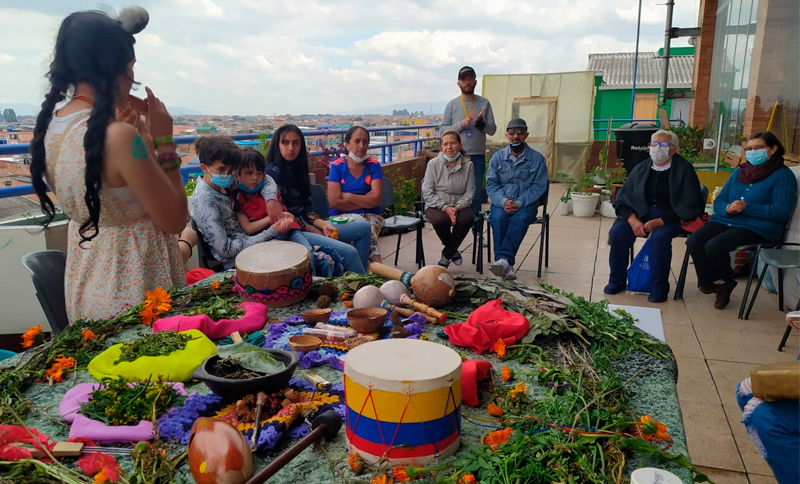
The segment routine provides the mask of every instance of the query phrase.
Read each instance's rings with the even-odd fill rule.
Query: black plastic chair
[[[787,327],[785,331],[779,344],[778,351],[782,351],[782,350],[786,343],[793,327],[791,323],[788,322],[789,318],[792,313],[787,313]],[[795,308],[795,312],[800,311],[800,300],[799,298]],[[800,271],[797,274],[797,281],[800,286]]]
[[[384,229],[388,232],[396,232],[398,236],[394,265],[398,265],[399,252],[401,245],[401,238],[403,233],[413,229],[417,230],[416,245],[416,256],[415,261],[421,269],[425,264],[424,253],[422,241],[422,228],[425,227],[421,212],[413,213],[409,212],[408,215],[397,215],[394,209],[394,198],[392,181],[388,178],[383,178],[382,195],[381,205],[383,209],[389,209],[393,215],[385,218]]]
[[[329,216],[329,205],[324,187],[318,184],[310,184],[311,190],[312,208],[315,213],[321,217],[326,218]]]
[[[473,232],[472,257],[472,264],[476,266],[476,270],[479,274],[483,274],[483,259],[479,254],[483,254],[483,238],[482,236],[485,218],[482,211],[474,216],[473,224],[478,226],[478,230]],[[424,222],[429,223],[431,222],[425,214],[425,207],[424,200],[417,202],[417,203]]]
[[[673,300],[683,299],[684,290],[688,271],[689,259],[690,255],[687,247],[684,257],[675,290]],[[708,187],[702,184],[701,185],[701,191],[703,195],[703,199],[707,201],[708,193]],[[691,234],[687,232],[679,235],[675,238],[688,238]]]
[[[53,333],[56,334],[69,326],[65,300],[65,277],[66,255],[58,250],[48,250],[24,255],[21,260],[22,265],[30,272],[37,297]]]
[[[778,290],[779,310],[784,311],[784,285],[783,280],[784,270],[791,269],[800,269],[800,251],[794,250],[786,250],[779,248],[785,246],[800,246],[800,244],[794,243],[785,243],[775,248],[761,250],[759,254],[759,260],[765,263],[754,290],[752,298],[743,319],[748,320],[757,296],[759,290],[765,277],[766,273],[770,266],[774,267],[778,269],[778,279],[777,284]]]
[[[199,230],[194,220],[192,220],[191,225],[197,236],[197,246],[199,262],[201,267],[212,270],[216,272],[220,272],[224,270],[223,264],[212,256],[210,247]]]
[[[540,238],[539,259],[537,277],[541,279],[542,265],[544,261],[544,267],[549,267],[549,226],[550,216],[548,212],[547,207],[549,192],[549,182],[548,180],[546,190],[537,201],[538,205],[542,208],[542,215],[537,217],[530,225],[540,224],[542,226]],[[491,223],[487,223],[487,262],[492,263],[491,234]],[[490,211],[487,211],[482,214],[485,219],[489,219]]]

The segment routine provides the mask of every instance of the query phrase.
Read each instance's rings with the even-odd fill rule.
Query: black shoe
[[[665,302],[668,298],[668,296],[666,295],[662,295],[650,293],[648,296],[648,301],[652,303],[661,303]]]
[[[712,284],[704,285],[700,285],[699,288],[700,292],[707,295],[710,294],[717,292],[715,286],[712,282]]]
[[[724,309],[729,303],[731,294],[734,289],[738,284],[736,280],[730,280],[732,281],[727,281],[723,284],[716,284],[715,287],[716,295],[716,299],[714,305],[715,309]]]
[[[617,294],[625,290],[625,284],[619,283],[613,283],[609,282],[604,288],[603,292],[610,295]]]
[[[454,256],[452,257],[451,262],[455,265],[457,266],[461,266],[463,262],[463,258],[459,252],[456,252]]]
[[[448,268],[450,263],[450,259],[447,258],[443,255],[442,255],[438,263],[439,266],[446,268]]]

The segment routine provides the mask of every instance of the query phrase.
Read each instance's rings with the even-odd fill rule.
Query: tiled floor
[[[661,309],[667,340],[677,358],[679,369],[678,389],[690,453],[694,464],[699,466],[720,484],[761,484],[776,483],[769,468],[753,445],[739,420],[741,415],[734,396],[734,385],[748,376],[752,367],[796,358],[800,349],[800,335],[795,331],[783,352],[775,351],[786,325],[783,313],[778,311],[776,295],[761,290],[749,321],[736,319],[743,291],[743,283],[735,290],[729,307],[721,311],[713,308],[713,295],[704,295],[696,290],[696,277],[690,265],[684,299],[657,304],[649,303],[644,295],[624,294],[605,296],[602,291],[608,276],[608,248],[606,237],[614,220],[598,216],[583,219],[559,214],[557,208],[562,189],[554,184],[548,205],[551,216],[550,253],[549,266],[542,271],[544,281],[593,300],[609,299],[611,303],[653,307]],[[517,273],[521,281],[534,281],[539,261],[540,226],[531,226],[517,256]],[[464,264],[459,267],[451,265],[450,270],[454,275],[492,277],[484,261],[484,276],[477,274],[471,261],[473,240],[470,234],[462,245]],[[402,235],[398,267],[410,271],[415,270],[415,233]],[[423,234],[425,258],[428,264],[435,264],[440,258],[441,244],[428,224]],[[674,239],[671,284],[674,288],[685,251],[685,239]],[[397,235],[380,238],[385,263],[394,264]]]

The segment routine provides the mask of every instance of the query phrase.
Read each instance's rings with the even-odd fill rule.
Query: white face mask
[[[368,157],[368,155],[362,156],[364,157],[359,157],[354,153],[351,151],[349,151],[348,155],[351,159],[353,161],[356,163],[363,163]]]
[[[669,146],[651,146],[649,151],[651,159],[656,163],[662,163],[666,161],[669,157]]]

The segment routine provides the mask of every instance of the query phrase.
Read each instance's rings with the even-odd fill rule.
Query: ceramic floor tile
[[[764,475],[771,474],[769,466],[763,458],[761,454],[756,448],[749,436],[744,425],[740,422],[742,413],[738,408],[724,407],[725,412],[741,457],[747,472]]]
[[[679,373],[677,386],[679,399],[681,403],[688,401],[715,404],[721,404],[720,399],[705,360],[701,358],[683,357],[677,357],[677,361]]]
[[[667,344],[669,345],[676,357],[681,358],[686,357],[704,359],[703,351],[693,329],[689,330],[671,325],[665,325],[664,327]]]
[[[740,472],[727,471],[708,467],[697,466],[698,469],[709,477],[713,482],[721,484],[753,484],[748,480],[748,476],[744,473]]]
[[[745,469],[729,427],[727,419],[721,405],[686,401],[682,401],[681,407],[687,439],[687,443],[692,462],[696,465],[731,471],[743,472]]]
[[[750,484],[778,484],[776,479],[770,474],[769,476],[756,474],[749,474]]]
[[[723,405],[738,410],[735,394],[735,388],[737,384],[749,376],[750,372],[756,365],[746,363],[712,360],[708,360],[708,366],[713,380],[718,392]]]
[[[713,342],[731,345],[732,346],[753,346],[761,348],[765,348],[776,349],[780,339],[776,334],[761,332],[742,331],[734,329],[729,329],[726,331],[720,331],[716,328],[710,328],[707,326],[698,325],[695,330],[700,342]],[[787,342],[789,347],[783,351],[790,353],[797,353],[793,349],[797,348],[800,341],[800,332],[794,332]]]
[[[701,344],[703,353],[708,360],[716,360],[747,363],[755,365],[763,365],[775,363],[783,361],[790,361],[797,359],[797,354],[792,354],[785,352],[779,352],[774,348],[760,348],[745,344],[733,346],[721,343],[703,342]]]

